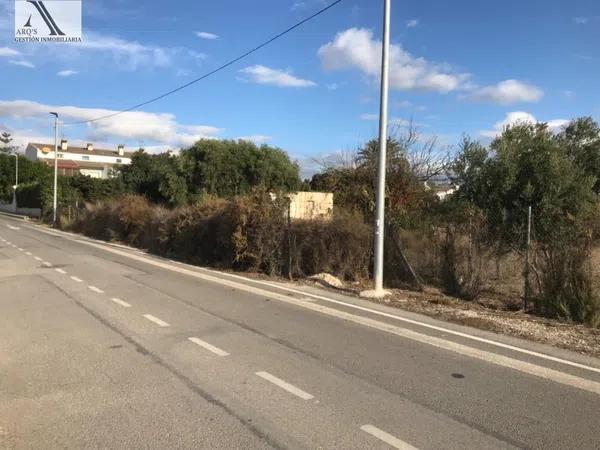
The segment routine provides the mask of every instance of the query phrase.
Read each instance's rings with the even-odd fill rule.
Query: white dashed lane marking
[[[153,322],[159,326],[162,327],[167,327],[171,326],[167,323],[156,317],[149,314],[146,314],[142,317],[144,317],[148,320]]]
[[[363,425],[360,429],[365,432],[373,436],[389,445],[394,448],[404,450],[417,450],[416,448],[407,443],[384,431],[372,425]]]
[[[84,280],[82,280],[80,278],[73,276],[69,277],[74,281],[80,283]]]
[[[128,303],[118,298],[111,298],[111,302],[112,301],[117,304],[124,307],[129,308],[132,306]]]
[[[104,292],[104,291],[94,286],[90,285],[89,287],[88,285],[88,289],[99,294],[105,293]]]
[[[42,265],[46,267],[52,267],[52,264],[48,262],[44,262],[46,261],[42,262]]]
[[[206,342],[194,337],[190,337],[189,340],[190,341],[217,355],[222,357],[227,356],[230,354]]]
[[[312,395],[298,388],[291,384],[268,373],[269,372],[257,372],[256,375],[274,384],[290,393],[299,397],[304,400],[309,400],[314,398]]]
[[[32,253],[28,251],[24,253],[27,254],[25,255],[32,256]]]
[[[34,258],[36,261],[40,261],[41,263],[42,259],[42,258],[35,256],[34,257]]]
[[[65,275],[67,272],[62,269],[58,268],[56,268],[55,271],[63,275]]]

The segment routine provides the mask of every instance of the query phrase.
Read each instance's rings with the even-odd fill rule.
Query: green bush
[[[18,188],[16,193],[17,199],[17,206],[24,208],[42,208],[42,188],[40,182],[34,182],[28,183],[20,184]]]

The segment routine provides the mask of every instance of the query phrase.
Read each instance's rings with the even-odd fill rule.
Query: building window
[[[122,163],[122,159],[118,159],[120,158],[116,159],[117,164],[118,163]]]
[[[82,160],[87,161],[89,161],[89,156],[82,156]]]

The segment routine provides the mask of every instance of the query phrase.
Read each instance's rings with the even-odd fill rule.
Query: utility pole
[[[385,202],[386,182],[387,138],[388,116],[389,63],[391,0],[384,0],[384,10],[382,52],[381,83],[379,138],[380,147],[378,161],[378,172],[376,198],[376,215],[374,229],[374,290],[371,296],[380,297],[386,295],[383,287],[384,255]]]
[[[56,225],[57,217],[57,183],[58,155],[57,157],[58,151],[58,113],[54,112],[49,113],[55,117],[54,130],[55,128],[55,139],[54,162],[54,186],[53,209],[53,224]]]

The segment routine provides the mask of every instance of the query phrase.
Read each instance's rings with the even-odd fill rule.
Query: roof
[[[79,165],[74,161],[70,160],[58,160],[57,163],[57,167],[60,169],[79,169]],[[48,165],[51,165],[50,161],[49,163],[48,161]]]
[[[65,169],[98,169],[102,170],[106,168],[112,169],[115,165],[111,163],[107,163],[84,161],[75,161],[67,159],[58,159],[57,164],[58,168]],[[44,163],[49,166],[53,166],[53,160],[44,160]]]
[[[91,155],[106,156],[121,157],[131,158],[133,156],[133,152],[125,152],[124,155],[119,155],[118,150],[114,150],[100,149],[95,148],[91,151],[89,151],[84,147],[78,147],[68,146],[67,150],[61,152],[66,153],[80,154]],[[51,152],[54,148],[54,144],[34,143],[28,144],[36,148],[41,151],[42,148],[46,147],[51,149]],[[60,146],[59,147],[59,151],[61,151]]]

